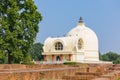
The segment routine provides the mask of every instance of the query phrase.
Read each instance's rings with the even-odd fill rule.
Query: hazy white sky
[[[39,27],[39,32],[37,36],[36,42],[39,42],[44,43],[44,40],[48,37],[50,36],[53,37],[61,36],[65,35],[69,31],[76,26],[80,16],[82,16],[86,25],[93,30],[94,30],[98,37],[99,41],[99,49],[101,53],[105,53],[109,51],[120,53],[120,0],[34,0],[36,5],[37,5],[39,12],[42,14],[43,18],[42,22],[40,22]]]

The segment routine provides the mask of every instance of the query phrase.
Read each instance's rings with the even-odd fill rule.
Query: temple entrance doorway
[[[60,61],[60,56],[57,56],[56,59],[56,61]]]

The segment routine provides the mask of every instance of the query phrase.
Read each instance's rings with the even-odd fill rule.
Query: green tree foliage
[[[111,61],[116,64],[119,64],[120,62],[120,55],[116,53],[112,52],[108,52],[108,53],[102,55],[102,60],[105,61]]]
[[[29,48],[33,43],[35,39],[38,32],[38,25],[42,18],[41,14],[37,11],[37,7],[34,4],[33,0],[0,0],[0,55],[3,55],[0,58],[1,62],[3,60],[4,62],[4,57],[8,58],[8,63],[20,63],[18,62],[25,60],[23,59],[27,59],[28,54],[28,50]]]
[[[120,64],[120,57],[117,58],[117,59],[112,62],[115,64]]]
[[[99,53],[99,59],[102,60],[102,56],[100,52]]]
[[[102,54],[102,60],[107,61],[109,61],[109,59],[108,55],[104,54],[103,56]]]
[[[38,43],[34,43],[36,44],[33,44],[29,50],[30,55],[31,53],[32,59],[34,59],[36,61],[40,61],[42,59],[42,55],[43,47],[42,49],[43,45],[44,44]]]

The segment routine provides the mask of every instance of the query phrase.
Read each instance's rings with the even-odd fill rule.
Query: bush
[[[35,63],[33,62],[22,62],[21,64],[29,65],[33,65]]]
[[[77,63],[75,62],[64,62],[65,65],[75,65]]]

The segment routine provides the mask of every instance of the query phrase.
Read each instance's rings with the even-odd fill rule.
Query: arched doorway
[[[60,56],[57,56],[56,59],[56,61],[60,61]]]

